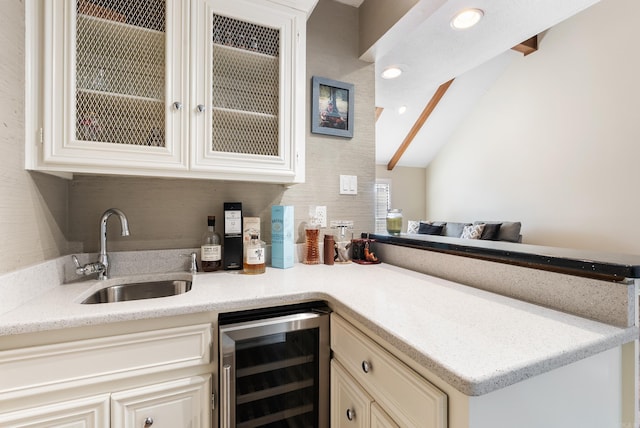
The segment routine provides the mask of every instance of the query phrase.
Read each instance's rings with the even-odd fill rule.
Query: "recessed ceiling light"
[[[482,10],[474,8],[465,9],[457,13],[452,19],[450,23],[452,28],[457,29],[467,29],[472,27],[478,23],[482,18],[484,14]]]
[[[398,108],[398,114],[401,115],[405,113],[407,109],[406,105],[404,105]]]
[[[381,77],[385,79],[393,79],[398,77],[402,74],[402,70],[398,67],[392,66],[393,67],[388,67],[382,72]]]

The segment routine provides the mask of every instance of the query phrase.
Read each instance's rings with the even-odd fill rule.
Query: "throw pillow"
[[[499,233],[501,225],[501,223],[491,223],[493,224],[486,223],[480,238],[482,240],[497,240]]]
[[[481,224],[477,225],[473,225],[465,226],[462,233],[461,238],[464,239],[480,239],[481,236],[485,226],[485,224]]]
[[[446,222],[443,234],[446,236],[451,237],[460,238],[465,226],[471,225],[471,223],[451,222]]]
[[[503,222],[499,231],[498,238],[500,240],[508,241],[513,242],[519,242],[520,238],[521,222]]]
[[[417,234],[419,229],[419,227],[422,222],[423,221],[420,221],[408,220],[407,233],[410,234]]]
[[[437,235],[441,235],[444,227],[443,225],[438,226],[426,223],[421,223],[419,227],[418,233],[420,234]]]

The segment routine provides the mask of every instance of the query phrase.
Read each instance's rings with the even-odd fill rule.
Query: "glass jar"
[[[387,232],[391,235],[400,235],[402,227],[403,222],[402,209],[390,209],[387,214],[386,219],[386,226]]]
[[[314,225],[309,225],[305,230],[305,255],[303,261],[304,264],[320,264],[319,236],[319,228]]]

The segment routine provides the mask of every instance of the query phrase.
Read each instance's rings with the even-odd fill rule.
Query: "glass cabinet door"
[[[297,172],[296,126],[305,124],[294,119],[292,112],[295,104],[294,88],[299,84],[296,50],[298,46],[299,26],[305,24],[305,18],[272,2],[238,0],[226,2],[203,1],[199,2],[196,18],[199,45],[195,54],[196,86],[194,96],[203,113],[195,127],[196,149],[192,156],[192,169],[224,171],[228,173],[246,173],[251,171],[283,177],[283,181],[292,181]]]
[[[52,27],[52,61],[44,61],[51,70],[45,77],[45,92],[50,94],[49,103],[45,102],[45,129],[51,128],[51,147],[45,154],[45,159],[62,163],[99,164],[108,167],[165,168],[169,166],[186,169],[186,153],[182,145],[185,118],[182,105],[186,92],[183,88],[185,61],[182,54],[185,23],[182,2],[174,0],[67,0],[62,8],[46,2],[46,21]]]

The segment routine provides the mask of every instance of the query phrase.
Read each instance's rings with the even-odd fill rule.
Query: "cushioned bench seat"
[[[514,242],[522,242],[521,227],[521,222],[495,221],[476,221],[472,223],[456,222],[432,221],[421,220],[417,221],[409,219],[407,233],[410,234],[421,234],[438,235],[457,238],[490,240]]]

